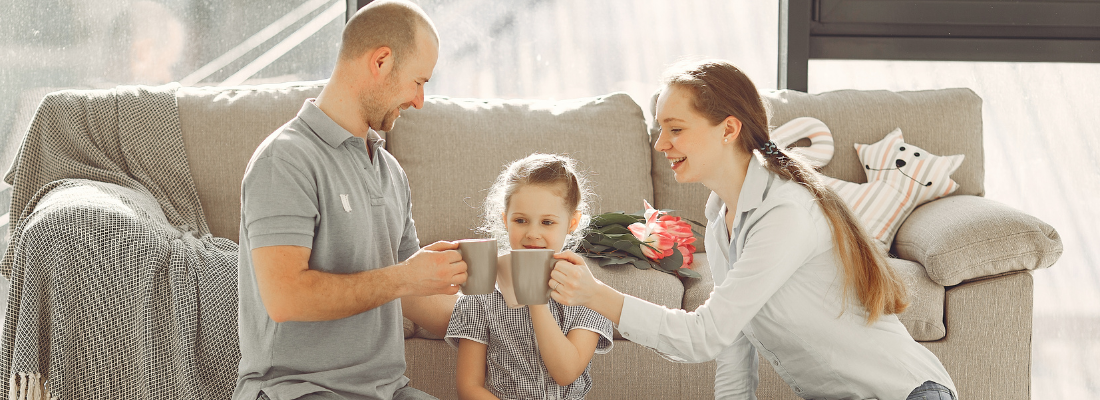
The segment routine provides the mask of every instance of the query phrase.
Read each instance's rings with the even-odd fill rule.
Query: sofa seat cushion
[[[1039,269],[1049,267],[1060,257],[1063,249],[1059,234],[1053,227],[1037,218],[992,200],[974,196],[952,196],[930,202],[916,209],[903,224],[897,235],[894,250],[899,257],[915,261],[925,266],[931,279],[943,286],[953,286],[967,280],[1015,271]]]
[[[626,94],[616,93],[592,98],[554,101],[461,99],[429,96],[423,108],[406,110],[387,136],[387,149],[398,159],[410,179],[414,217],[420,242],[426,244],[440,240],[453,240],[481,236],[475,229],[481,225],[483,202],[490,187],[506,164],[535,152],[563,154],[577,160],[579,169],[588,177],[590,190],[596,194],[590,204],[592,215],[610,211],[638,211],[644,199],[652,199],[648,137],[641,108]]]
[[[684,286],[679,277],[652,269],[641,270],[629,264],[600,267],[594,259],[585,258],[586,262],[594,277],[625,294],[672,309],[678,309],[682,307],[682,301],[684,297]],[[614,339],[623,339],[616,326],[614,333]]]
[[[908,293],[909,305],[905,311],[897,315],[899,319],[914,339],[918,341],[933,341],[943,339],[947,333],[944,323],[945,288],[931,280],[928,276],[924,267],[917,263],[903,259],[889,258],[888,263],[898,274],[905,285]]]

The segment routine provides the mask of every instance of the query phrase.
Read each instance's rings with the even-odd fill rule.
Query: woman
[[[708,301],[694,312],[671,310],[623,294],[596,280],[578,255],[566,254],[567,262],[558,262],[550,283],[553,298],[561,304],[586,306],[615,322],[623,336],[679,361],[702,362],[717,358],[715,392],[718,398],[755,398],[758,353],[765,358],[801,398],[854,399],[955,399],[953,382],[936,356],[913,340],[896,316],[907,306],[904,286],[885,262],[885,255],[874,245],[849,209],[806,163],[769,140],[767,112],[754,85],[739,69],[724,61],[706,60],[672,68],[657,102],[656,119],[662,130],[654,148],[666,154],[678,182],[700,182],[713,191],[705,208],[708,220],[706,246],[716,286]]]

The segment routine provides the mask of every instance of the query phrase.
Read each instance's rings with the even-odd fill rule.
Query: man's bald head
[[[343,32],[339,60],[343,62],[357,58],[368,52],[383,46],[388,47],[393,51],[395,65],[400,65],[402,61],[416,52],[416,37],[418,30],[423,34],[430,34],[438,45],[438,34],[432,22],[420,7],[406,0],[375,0],[358,11],[346,25]]]

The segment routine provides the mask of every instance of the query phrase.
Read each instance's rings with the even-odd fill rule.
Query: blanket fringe
[[[44,385],[45,382],[41,373],[12,373],[9,382],[9,391],[8,400],[56,400],[56,398],[50,396]]]

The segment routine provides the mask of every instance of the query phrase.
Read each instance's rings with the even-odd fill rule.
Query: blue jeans
[[[912,391],[905,400],[957,400],[956,396],[946,387],[932,381],[926,381],[920,386]]]

